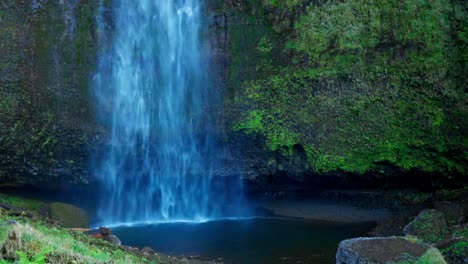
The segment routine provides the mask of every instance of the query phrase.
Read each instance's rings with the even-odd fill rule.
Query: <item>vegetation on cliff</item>
[[[251,11],[242,10],[245,21],[257,28],[248,38],[256,47],[247,47],[235,39],[247,34],[233,29],[230,51],[233,59],[230,75],[231,87],[239,85],[243,88],[229,94],[228,110],[232,111],[235,121],[233,126],[235,130],[262,135],[266,140],[266,149],[288,154],[296,144],[303,147],[316,172],[343,171],[362,173],[372,171],[380,164],[388,164],[404,170],[416,170],[453,176],[466,173],[466,148],[468,144],[465,134],[467,109],[466,85],[467,37],[466,33],[468,22],[465,3],[451,0],[423,1],[364,1],[360,0],[315,2],[305,1],[283,1],[265,0],[249,6],[243,5]],[[242,49],[249,50],[247,62]],[[244,75],[245,66],[253,72]]]
[[[0,178],[11,183],[31,180],[36,182],[43,177],[60,176],[77,174],[87,164],[88,145],[92,140],[97,129],[94,123],[94,115],[89,103],[89,90],[90,76],[94,67],[97,42],[95,35],[95,26],[96,4],[79,1],[75,4],[52,1],[28,1],[20,3],[8,0],[0,3],[0,164]],[[80,181],[70,176],[69,181]],[[34,177],[29,175],[41,175]]]

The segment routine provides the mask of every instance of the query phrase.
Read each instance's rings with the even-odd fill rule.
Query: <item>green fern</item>
[[[53,251],[51,248],[44,248],[44,249],[35,255],[30,258],[25,252],[19,251],[16,252],[19,258],[18,264],[46,264],[47,262],[47,255]]]

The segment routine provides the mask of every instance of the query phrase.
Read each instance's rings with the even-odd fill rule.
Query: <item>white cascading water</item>
[[[104,7],[102,2],[98,19],[101,46],[97,70],[94,79],[97,108],[102,120],[107,124],[111,134],[111,144],[96,155],[97,160],[93,166],[96,175],[100,177],[102,185],[102,200],[98,215],[102,222],[108,224],[183,221],[202,221],[229,215],[240,203],[240,180],[225,180],[212,174],[221,166],[216,154],[217,150],[213,134],[213,114],[218,106],[216,93],[211,84],[203,54],[202,25],[202,8],[200,0],[114,0],[112,6]]]

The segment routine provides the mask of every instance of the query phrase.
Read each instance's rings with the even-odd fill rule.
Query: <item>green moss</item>
[[[468,197],[468,187],[464,187],[466,188],[454,189],[444,189],[437,191],[436,195],[439,200],[453,201],[458,200],[462,200],[466,198],[464,197]]]
[[[413,264],[436,264],[434,263],[442,264],[446,264],[446,262],[444,258],[438,250],[433,248],[434,249],[430,249]]]
[[[43,203],[43,202],[36,200],[30,199],[26,199],[21,197],[8,195],[4,194],[0,194],[0,203],[10,205],[16,207],[23,208],[31,211],[35,211],[39,210]]]
[[[235,130],[244,130],[248,133],[255,132],[262,132],[264,128],[262,120],[262,114],[258,111],[253,110],[255,111],[253,111],[249,113],[249,117],[243,122],[235,125]]]
[[[258,44],[258,48],[257,49],[262,53],[268,53],[272,51],[273,47],[272,43],[271,42],[267,37],[263,37],[259,42]]]
[[[455,233],[454,231],[453,237],[457,237],[468,238],[468,226],[463,226],[462,228],[455,230]]]
[[[429,200],[432,196],[432,194],[430,193],[409,193],[407,194],[403,194],[399,195],[399,199],[403,202],[410,205],[414,205],[421,204],[424,202]]]
[[[68,2],[49,1],[41,4],[40,8],[32,9],[29,3],[17,3],[17,1],[7,0],[0,8],[0,19],[2,23],[0,30],[0,92],[0,176],[14,176],[19,170],[30,171],[33,166],[36,175],[46,175],[52,169],[65,165],[72,152],[77,162],[86,163],[86,158],[82,153],[90,139],[89,135],[99,133],[91,107],[89,86],[91,74],[95,68],[97,47],[95,15],[97,11],[98,2],[80,3],[74,7]],[[31,182],[41,180],[42,176],[30,177]],[[18,182],[24,181],[24,175],[17,175]],[[80,157],[75,157],[77,152]]]
[[[267,147],[273,150],[298,144],[303,146],[310,161],[317,171],[324,172],[339,170],[362,173],[375,169],[377,164],[388,163],[405,170],[419,170],[443,175],[462,174],[466,172],[466,147],[468,143],[463,131],[466,126],[463,116],[467,114],[463,66],[466,62],[466,56],[462,55],[466,48],[465,34],[467,18],[466,13],[458,13],[460,3],[446,0],[439,0],[430,4],[425,1],[375,1],[352,0],[348,1],[329,1],[320,5],[311,5],[304,11],[296,11],[290,18],[296,19],[291,34],[286,30],[271,32],[254,41],[257,45],[255,54],[247,56],[238,50],[232,54],[235,61],[241,58],[259,58],[249,61],[257,66],[244,68],[249,73],[235,78],[237,93],[229,108],[242,110],[234,113],[234,129],[262,135],[266,138]],[[265,1],[266,10],[272,13],[296,7],[296,1],[289,2]],[[277,20],[272,21],[268,12],[266,22],[274,27]],[[292,59],[288,63],[283,57],[292,55]],[[289,40],[284,47],[284,39]]]
[[[50,204],[49,209],[50,207],[50,217],[54,220],[59,221],[62,226],[72,228],[89,228],[89,220],[86,212],[82,209],[69,204],[55,202]]]
[[[420,213],[416,219],[406,226],[404,230],[405,234],[413,236],[417,236],[419,240],[428,243],[433,243],[438,242],[445,239],[448,233],[445,215],[441,212],[434,210],[427,210]]]
[[[449,247],[442,250],[442,253],[445,254],[449,254],[457,256],[467,256],[468,252],[468,242],[466,241],[461,241],[454,244]]]
[[[435,248],[432,248],[428,250],[420,257],[415,257],[408,254],[408,255],[404,256],[404,259],[395,263],[396,264],[445,264],[447,263],[442,255],[440,251]]]
[[[264,0],[264,3],[273,7],[278,8],[292,8],[301,5],[303,1],[299,0]]]

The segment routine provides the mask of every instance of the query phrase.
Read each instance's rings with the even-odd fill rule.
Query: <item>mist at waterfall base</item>
[[[208,57],[203,51],[208,50],[206,44],[202,39],[202,6],[199,0],[167,0],[163,1],[145,0],[114,0],[111,7],[105,7],[102,0],[98,18],[100,50],[98,66],[93,82],[100,119],[110,132],[110,144],[95,152],[92,168],[101,181],[101,201],[97,215],[99,224],[108,225],[140,223],[190,221],[197,222],[226,217],[235,217],[241,215],[243,210],[242,187],[240,177],[222,177],[217,175],[224,166],[218,156],[223,150],[216,140],[216,122],[221,105],[219,92],[214,88],[208,75]]]

